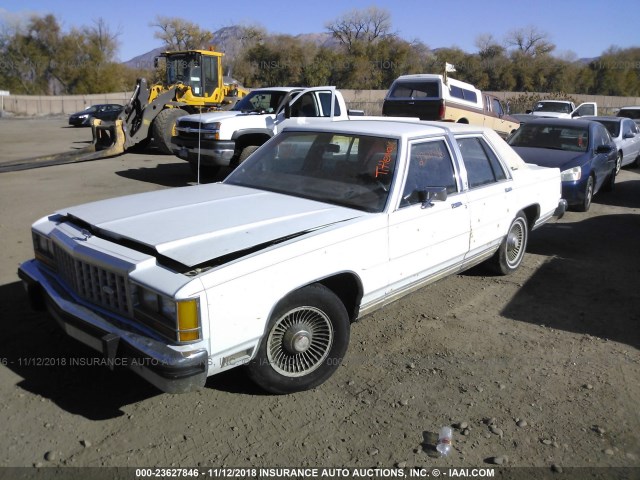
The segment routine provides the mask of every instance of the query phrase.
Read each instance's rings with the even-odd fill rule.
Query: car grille
[[[188,120],[182,120],[177,122],[176,129],[178,136],[182,138],[198,138],[200,130],[200,122]]]
[[[128,317],[134,316],[130,302],[130,288],[126,276],[103,268],[75,258],[60,247],[54,244],[54,255],[59,272],[62,278],[74,292],[82,298],[94,304]]]

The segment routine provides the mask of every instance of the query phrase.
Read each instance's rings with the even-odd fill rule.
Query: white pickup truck
[[[597,116],[598,112],[597,105],[595,102],[585,102],[576,107],[573,102],[566,100],[542,100],[537,102],[532,111],[526,112],[538,117],[555,118],[579,118],[583,116]]]
[[[35,307],[45,306],[68,335],[100,352],[106,364],[128,367],[165,392],[184,392],[204,385],[207,377],[244,364],[254,382],[270,392],[285,393],[313,388],[326,381],[340,365],[347,351],[351,325],[354,321],[427,284],[485,261],[499,274],[510,274],[523,263],[529,232],[565,211],[559,170],[526,164],[493,130],[468,125],[368,119],[289,127],[266,143],[221,182],[145,193],[66,208],[39,220],[31,227],[35,258],[21,264],[18,272]]]
[[[316,87],[307,89],[296,87],[272,87],[253,90],[228,111],[189,115],[179,118],[176,124],[176,135],[172,137],[173,151],[176,156],[189,162],[195,172],[199,167],[201,172],[214,175],[221,166],[235,166],[242,162],[261,145],[285,127],[292,125],[320,124],[332,121],[349,119],[349,115],[363,115],[362,111],[348,111],[343,96],[333,87]]]

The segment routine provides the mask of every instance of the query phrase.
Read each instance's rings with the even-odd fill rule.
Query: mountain
[[[228,57],[232,58],[237,54],[240,47],[242,32],[242,27],[238,26],[231,26],[221,28],[215,32],[211,43],[216,51],[225,53]],[[155,49],[137,56],[125,62],[122,62],[125,66],[137,69],[153,69],[154,58],[166,50],[163,46]],[[292,37],[304,41],[314,43],[319,46],[325,46],[330,47],[335,46],[337,42],[330,33],[312,33],[308,34],[299,34]],[[269,34],[269,36],[275,36],[278,34]]]

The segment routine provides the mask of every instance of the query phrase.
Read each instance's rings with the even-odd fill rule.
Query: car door
[[[465,194],[461,190],[450,144],[443,138],[416,141],[409,144],[409,160],[402,190],[402,197],[397,208],[389,215],[389,246],[390,258],[388,294],[390,298],[422,283],[429,279],[434,279],[459,269],[469,247],[469,237],[470,223]],[[419,192],[432,187],[446,189],[447,195],[445,200],[423,201],[423,196]]]
[[[617,149],[607,129],[601,124],[596,122],[592,122],[591,127],[591,131],[592,143],[590,152],[591,154],[591,168],[596,177],[594,192],[598,191],[602,185],[612,172],[615,172],[615,168],[617,156]],[[610,148],[600,151],[599,149],[606,146]]]
[[[491,109],[495,118],[493,118],[493,129],[497,132],[504,138],[508,136],[511,131],[511,122],[509,122],[503,118],[505,113],[501,103],[498,98],[491,98],[492,109]]]
[[[640,153],[640,139],[637,133],[637,128],[633,120],[623,119],[621,123],[621,131],[623,155],[622,164],[626,165],[633,162],[637,158]]]
[[[597,103],[593,102],[586,102],[581,104],[570,113],[571,118],[577,118],[585,116],[597,116],[598,112]]]
[[[273,128],[274,134],[278,133],[287,126],[296,125],[304,125],[312,123],[319,124],[331,122],[335,116],[340,116],[341,114],[335,93],[335,87],[318,87],[303,90],[278,112],[275,119]],[[333,109],[329,107],[333,104]]]
[[[457,137],[458,146],[460,150],[467,177],[468,187],[467,197],[471,226],[469,251],[466,259],[471,262],[478,257],[486,254],[494,249],[501,242],[517,212],[513,211],[510,197],[513,195],[513,182],[507,169],[482,135],[474,135]]]

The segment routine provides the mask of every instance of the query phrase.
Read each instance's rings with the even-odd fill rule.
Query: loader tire
[[[189,114],[185,110],[177,108],[168,108],[163,110],[158,114],[153,122],[153,131],[154,144],[161,153],[172,154],[171,136],[175,134],[175,126],[176,120],[180,117]]]

